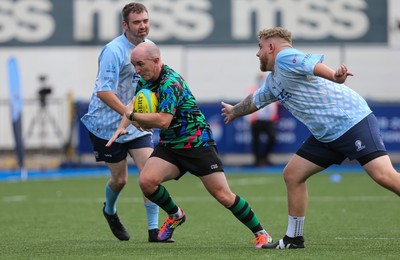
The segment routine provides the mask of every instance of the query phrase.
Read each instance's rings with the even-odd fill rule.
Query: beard
[[[131,30],[130,29],[129,27],[127,32],[130,36],[131,37],[137,42],[139,43],[144,41],[144,40],[147,36],[149,32],[149,31],[150,30],[142,31],[135,33]],[[137,35],[140,34],[140,36]]]
[[[129,32],[130,36],[137,42],[143,42],[145,37],[138,37],[138,36],[131,32]]]
[[[267,65],[264,63],[260,61],[260,71],[265,72],[267,71]]]

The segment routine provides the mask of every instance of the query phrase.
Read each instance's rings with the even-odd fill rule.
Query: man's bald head
[[[144,80],[149,81],[153,81],[157,79],[161,73],[161,69],[163,64],[161,60],[159,48],[153,43],[147,42],[143,42],[136,46],[132,52],[131,57],[131,62],[134,66],[136,71]]]
[[[139,56],[140,58],[149,59],[160,58],[160,51],[158,47],[153,43],[147,42],[143,42],[136,46],[132,53],[132,62],[134,59],[134,57]]]

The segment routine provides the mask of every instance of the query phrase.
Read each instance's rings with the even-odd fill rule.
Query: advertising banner
[[[199,107],[205,115],[211,127],[218,146],[218,149],[221,154],[230,154],[251,153],[251,139],[250,126],[247,119],[243,117],[239,118],[227,125],[226,126],[221,115],[221,107],[220,103],[200,103]],[[285,109],[281,107],[279,113],[280,116],[277,125],[277,142],[272,152],[275,153],[295,153],[304,141],[310,134],[309,130],[289,113]],[[386,147],[389,152],[400,152],[400,114],[399,116],[400,107],[399,103],[388,104],[370,103],[370,106],[377,118],[381,129],[381,133]],[[86,128],[78,119],[85,114],[88,107],[88,103],[80,103],[76,105],[79,128],[79,138],[78,153],[91,153],[92,149]],[[155,130],[154,139],[157,143],[158,138],[158,134]]]
[[[18,63],[15,57],[11,56],[8,60],[9,88],[9,102],[11,114],[11,123],[13,127],[14,138],[15,142],[15,151],[19,168],[23,168],[24,164],[24,146],[22,136],[22,109],[23,105],[22,96],[22,90],[20,82],[20,77]]]
[[[182,1],[170,0],[142,0],[148,9],[151,25],[150,38],[159,44],[254,44],[257,40],[259,29],[277,26],[285,27],[293,32],[293,38],[296,43],[388,43],[388,0],[333,0],[329,1],[313,0],[189,0]],[[0,0],[0,46],[44,46],[103,45],[121,33],[121,11],[127,0]]]

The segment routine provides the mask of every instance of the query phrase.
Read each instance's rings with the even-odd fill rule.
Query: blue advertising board
[[[221,107],[219,103],[214,103],[210,104],[201,104],[199,105],[206,117],[213,131],[218,147],[219,153],[251,153],[251,137],[250,126],[246,117],[239,118],[227,125],[226,126],[221,115]],[[277,133],[277,141],[272,153],[294,153],[304,140],[304,139],[310,135],[308,129],[284,109],[280,106],[279,115],[279,120],[276,125]]]
[[[381,131],[382,137],[385,144],[386,149],[390,152],[391,151],[396,152],[400,152],[400,104],[387,104],[381,103],[383,104],[374,104],[371,107],[378,120]]]
[[[220,154],[230,154],[251,153],[251,140],[250,125],[245,117],[239,118],[226,126],[221,115],[221,104],[217,103],[200,103],[199,106],[205,115],[213,131],[215,139],[217,143]],[[310,134],[309,130],[282,107],[281,106],[279,112],[280,118],[277,124],[277,143],[273,150],[273,153],[292,153],[296,152],[303,142]],[[377,118],[381,129],[381,133],[386,147],[389,152],[400,152],[400,103],[375,103],[369,102],[370,106]],[[88,153],[92,153],[92,149],[88,133],[84,125],[80,122],[80,118],[86,113],[89,104],[81,101],[76,104],[77,117],[79,130],[79,140],[77,150],[77,154]],[[158,140],[158,132],[155,130],[154,139],[156,143]]]

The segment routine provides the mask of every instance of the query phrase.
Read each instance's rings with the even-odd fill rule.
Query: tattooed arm
[[[223,107],[221,110],[221,115],[226,118],[224,118],[225,125],[237,118],[245,115],[250,114],[258,110],[258,108],[254,105],[252,101],[253,99],[253,94],[251,94],[245,98],[237,104],[234,106],[231,105],[223,102],[220,103]]]

